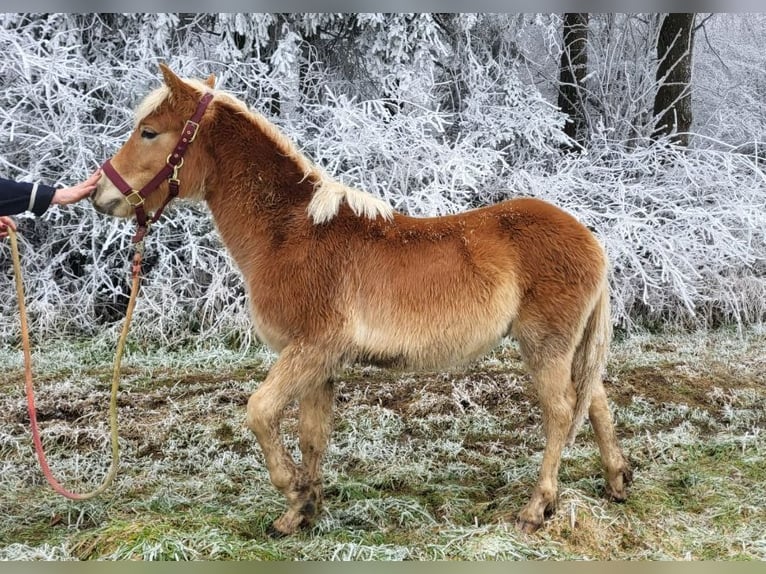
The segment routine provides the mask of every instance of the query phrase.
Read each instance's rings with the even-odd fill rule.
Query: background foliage
[[[564,115],[556,108],[557,68],[561,51],[561,16],[553,14],[1,14],[0,19],[0,175],[62,185],[82,179],[119,147],[132,125],[132,109],[159,80],[157,62],[166,61],[181,75],[202,77],[214,72],[218,84],[279,125],[310,157],[340,179],[384,198],[399,210],[416,215],[452,213],[519,195],[539,196],[566,208],[594,229],[610,251],[615,323],[627,329],[649,326],[694,327],[763,322],[766,312],[766,182],[759,147],[765,125],[766,55],[762,15],[718,14],[708,19],[699,14],[693,78],[694,126],[688,149],[651,139],[659,14],[592,14],[590,24],[586,111],[590,137],[584,154],[565,153]],[[111,342],[127,301],[131,224],[104,218],[85,203],[63,209],[53,208],[43,217],[19,216],[29,309],[34,336],[95,336]],[[204,205],[180,204],[149,235],[145,285],[132,336],[146,344],[206,344],[214,339],[239,347],[252,342],[244,290]],[[0,250],[0,334],[9,345],[17,338],[17,316],[7,245]]]

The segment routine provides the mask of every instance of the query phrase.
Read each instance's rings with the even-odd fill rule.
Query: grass
[[[543,444],[539,411],[513,344],[501,347],[479,363],[448,373],[395,373],[368,368],[352,368],[336,385],[335,429],[325,463],[326,506],[313,529],[290,538],[275,540],[266,535],[270,523],[283,511],[283,500],[270,484],[257,443],[243,424],[246,399],[263,378],[274,357],[260,348],[243,354],[221,349],[193,352],[133,349],[126,358],[119,403],[122,462],[116,482],[107,494],[90,502],[71,502],[54,494],[43,480],[31,448],[18,349],[0,351],[0,560],[424,560],[619,559],[766,560],[766,333],[756,328],[740,334],[729,331],[672,335],[648,334],[620,339],[614,343],[607,383],[623,448],[634,466],[635,480],[625,505],[606,502],[598,454],[588,425],[562,459],[559,510],[536,535],[522,535],[512,525],[516,513],[523,506],[536,480]],[[35,351],[39,412],[50,463],[58,477],[73,489],[86,490],[96,485],[109,467],[107,409],[111,361],[110,350],[80,342]],[[297,453],[294,408],[284,426],[289,447]]]

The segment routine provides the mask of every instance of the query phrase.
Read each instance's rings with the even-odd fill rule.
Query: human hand
[[[8,236],[8,228],[12,229],[15,231],[17,228],[15,223],[10,217],[4,216],[0,216],[0,239],[3,239]]]
[[[99,168],[94,172],[84,181],[72,187],[57,189],[54,193],[51,203],[54,204],[65,205],[77,202],[89,196],[95,190],[97,183],[101,176],[101,169]]]

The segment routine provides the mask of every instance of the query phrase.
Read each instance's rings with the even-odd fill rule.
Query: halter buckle
[[[134,190],[131,190],[130,194],[126,194],[125,197],[126,201],[134,208],[141,206],[144,202],[144,197],[140,195],[140,193]]]
[[[200,126],[199,123],[195,122],[191,120],[187,120],[186,124],[184,128],[184,135],[191,125],[192,133],[191,131],[191,136],[188,141],[189,144],[194,141],[197,135]]]

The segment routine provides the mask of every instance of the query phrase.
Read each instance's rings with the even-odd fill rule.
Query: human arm
[[[21,213],[25,211],[31,211],[38,216],[42,215],[51,204],[66,205],[82,200],[93,192],[101,175],[101,170],[97,169],[86,180],[71,187],[57,189],[53,187],[37,183],[20,182],[0,178],[0,215],[11,215]]]
[[[56,190],[54,187],[36,183],[22,182],[0,178],[0,216],[14,215],[28,210],[38,215],[42,215],[49,206]]]

